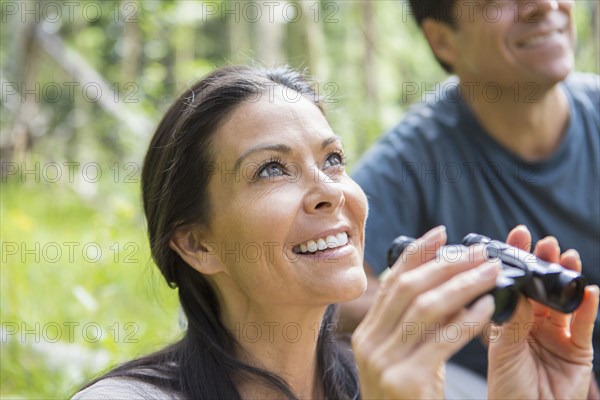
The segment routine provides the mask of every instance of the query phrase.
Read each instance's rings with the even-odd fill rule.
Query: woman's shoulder
[[[154,385],[135,379],[120,377],[111,377],[102,379],[90,386],[80,391],[73,396],[71,400],[99,400],[144,399],[172,399],[176,400],[180,399],[178,394],[159,388]]]

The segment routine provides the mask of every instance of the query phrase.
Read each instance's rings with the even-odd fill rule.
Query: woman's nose
[[[326,212],[331,212],[337,210],[343,206],[345,202],[345,197],[340,182],[337,180],[340,178],[331,177],[317,168],[309,179],[311,186],[305,198],[305,209],[307,213]]]

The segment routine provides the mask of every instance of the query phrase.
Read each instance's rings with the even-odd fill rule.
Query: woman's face
[[[210,226],[204,236],[205,246],[214,261],[220,263],[220,272],[213,276],[217,285],[228,284],[227,295],[233,290],[250,301],[263,304],[322,305],[354,299],[363,293],[366,287],[363,265],[364,228],[367,211],[367,201],[364,193],[345,171],[341,143],[318,108],[310,101],[289,90],[276,86],[255,100],[241,104],[215,133],[212,146],[215,153],[215,172],[209,184],[211,211]]]

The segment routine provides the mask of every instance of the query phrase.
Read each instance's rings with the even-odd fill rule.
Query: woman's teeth
[[[324,238],[320,238],[316,240],[310,240],[306,242],[294,247],[294,252],[299,253],[315,253],[315,252],[327,249],[331,249],[343,246],[348,243],[348,236],[346,232],[342,232],[335,235],[329,235]]]

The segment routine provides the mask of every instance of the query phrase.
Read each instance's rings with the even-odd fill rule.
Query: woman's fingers
[[[415,361],[420,360],[427,360],[435,365],[446,361],[453,355],[481,333],[489,322],[494,310],[494,301],[492,295],[487,295],[477,300],[471,307],[464,309],[458,314],[442,328],[437,338],[431,335],[430,340],[425,344],[416,349],[412,356]]]
[[[577,272],[581,272],[582,268],[581,258],[577,251],[573,249],[569,249],[561,255],[559,263],[566,268]]]
[[[584,298],[581,304],[574,314],[571,323],[571,342],[579,349],[591,349],[591,345],[593,332],[594,323],[597,317],[600,291],[599,287],[594,285],[595,286],[586,286],[585,291]]]
[[[541,259],[549,262],[558,263],[560,258],[560,248],[558,242],[556,238],[552,236],[548,236],[538,241],[534,249],[534,253],[537,257]]]
[[[389,303],[388,295],[392,290],[392,286],[396,285],[400,275],[409,270],[411,270],[435,258],[437,250],[441,248],[446,242],[446,232],[444,226],[439,226],[431,230],[408,247],[406,251],[400,256],[381,284],[373,305],[365,317],[363,326],[369,326],[372,320],[378,320],[385,303]]]
[[[548,324],[553,328],[565,330],[571,325],[572,314],[566,314],[538,304],[536,310],[538,314],[543,313],[544,315],[544,320],[540,322]],[[562,254],[559,259],[561,265],[567,269],[580,272],[582,267],[578,251],[571,249]]]
[[[382,282],[382,286],[385,287],[387,281],[407,271],[415,268],[435,258],[437,250],[446,244],[447,236],[445,226],[438,226],[425,233],[422,237],[409,244],[393,265],[390,272]]]
[[[553,310],[546,306],[534,301],[531,302],[534,314],[534,320],[537,329],[542,328],[548,322],[552,324],[556,327],[561,327],[568,326],[570,321],[570,316]],[[548,262],[557,263],[559,262],[560,254],[560,249],[557,239],[551,236],[548,236],[538,241],[533,252],[538,258]]]
[[[549,262],[558,263],[567,269],[580,273],[582,268],[581,261],[578,251],[571,249],[561,255],[558,242],[555,238],[550,236],[539,241],[534,252],[538,258]],[[534,305],[534,312],[536,316],[536,323],[541,327],[547,324],[550,331],[556,329],[565,331],[571,324],[571,319],[572,315],[563,313],[542,305],[536,302]]]
[[[364,321],[354,333],[352,340],[363,386],[385,388],[381,393],[372,392],[375,397],[382,393],[402,393],[411,392],[413,397],[420,397],[424,393],[430,398],[432,393],[442,393],[431,388],[432,382],[443,382],[434,378],[445,361],[484,329],[493,312],[493,300],[490,295],[478,300],[471,307],[464,307],[478,296],[490,290],[495,284],[500,264],[496,259],[485,263],[485,256],[479,245],[468,248],[463,247],[454,254],[454,262],[443,261],[441,256],[420,267],[409,270],[390,283],[385,300],[381,302],[379,312],[372,314],[371,321]],[[420,383],[417,378],[424,378],[424,382]]]
[[[531,235],[527,227],[523,225],[519,225],[510,231],[507,237],[506,243],[510,245],[521,249],[526,251],[530,251],[531,245]]]
[[[541,304],[534,301],[530,301],[531,307],[533,311],[533,320],[531,317],[529,307],[518,307],[517,311],[513,320],[523,322],[534,322],[536,328],[540,328],[545,325],[547,321],[551,320],[551,322],[557,326],[565,326],[569,324],[569,316],[565,314],[555,311]],[[534,253],[540,259],[550,262],[558,263],[560,258],[560,248],[556,239],[550,236],[538,241],[535,248]],[[531,245],[531,235],[528,229],[524,225],[519,225],[510,232],[507,238],[507,243],[513,246],[526,251],[530,251]]]
[[[585,295],[581,305],[573,314],[566,314],[558,311],[534,301],[529,301],[534,315],[532,331],[523,333],[538,336],[542,335],[555,341],[564,338],[572,342],[578,349],[587,349],[591,341],[593,327],[597,314],[599,289],[595,285],[585,288]],[[578,252],[572,249],[561,254],[559,244],[555,237],[550,236],[539,240],[535,247],[534,254],[539,258],[547,262],[558,263],[567,269],[580,273],[582,269],[581,259]],[[512,245],[523,249],[527,249],[528,231],[523,227],[516,227],[509,235],[507,242]],[[525,321],[524,313],[529,315],[530,311],[521,310],[517,313],[521,316],[517,323]]]
[[[436,324],[445,324],[447,320],[451,318],[464,309],[465,305],[472,302],[477,297],[491,290],[495,285],[497,276],[500,268],[500,264],[498,260],[491,260],[480,265],[476,268],[456,276],[438,287],[423,294],[413,302],[403,317],[403,322],[410,321],[417,321],[426,328],[429,328]]]
[[[436,254],[436,251],[446,244],[447,238],[446,230],[445,226],[439,226],[432,229],[407,247],[403,254],[397,262],[401,262],[403,272],[413,269],[435,258]]]
[[[403,355],[394,352],[384,355],[388,358],[386,366],[382,371],[380,383],[385,389],[385,393],[391,394],[390,398],[432,398],[432,393],[443,393],[443,387],[437,388],[431,388],[437,383],[443,383],[443,368],[445,361],[468,343],[472,339],[481,333],[493,312],[493,298],[487,294],[467,309],[464,309],[438,331],[429,333],[430,338],[423,341],[423,345],[416,348],[411,354]],[[439,379],[433,379],[440,374],[442,375]]]
[[[383,341],[389,336],[406,313],[407,307],[423,294],[449,281],[457,275],[481,264],[486,260],[484,254],[479,246],[467,247],[454,247],[455,253],[451,255],[447,253],[435,260],[429,262],[420,267],[409,270],[388,283],[385,296],[381,296],[369,313],[363,324],[366,331],[376,336],[379,340]],[[447,299],[442,299],[440,303],[444,303]],[[444,304],[436,304],[435,308]],[[468,299],[461,304],[467,303]]]
[[[489,262],[485,262],[477,267],[453,277],[446,282],[418,296],[407,309],[401,320],[395,327],[393,332],[385,339],[379,351],[383,354],[393,354],[397,357],[404,357],[427,342],[437,342],[449,321],[465,314],[465,305],[471,302],[478,296],[491,290],[495,285],[500,266],[497,259]],[[470,322],[477,323],[480,319],[476,321],[467,321],[467,324],[457,327],[461,329],[468,328]],[[491,313],[485,317],[489,320]]]

